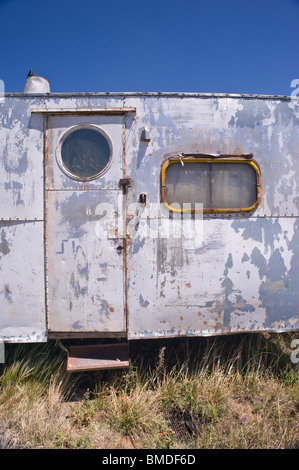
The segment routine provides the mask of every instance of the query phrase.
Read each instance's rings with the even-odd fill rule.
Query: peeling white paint
[[[207,336],[242,331],[285,331],[298,328],[299,282],[299,207],[298,120],[293,103],[285,98],[218,95],[128,94],[81,94],[37,96],[8,96],[2,106],[0,144],[3,150],[1,161],[0,293],[3,307],[0,316],[0,341],[45,341],[47,331],[78,335],[84,333],[113,334],[117,331],[130,339],[203,335]],[[150,211],[161,204],[161,166],[170,154],[193,153],[235,155],[252,154],[261,171],[262,200],[252,214],[205,215],[199,218],[198,231],[192,239],[192,224],[182,230],[178,218],[169,219],[167,210]],[[58,160],[61,138],[74,125],[97,125],[110,136],[113,144],[113,155],[110,169],[99,178],[86,182],[76,181],[62,171]],[[43,112],[31,114],[30,109],[123,108],[136,108],[136,113],[125,115],[98,115],[78,114],[44,117]],[[101,235],[102,202],[112,206],[106,238]],[[138,204],[140,194],[146,195],[146,210],[143,215]],[[130,176],[132,184],[124,191],[119,184],[120,180]],[[145,127],[149,130],[150,142],[141,141],[141,131]],[[127,209],[119,218],[120,207],[124,204]]]

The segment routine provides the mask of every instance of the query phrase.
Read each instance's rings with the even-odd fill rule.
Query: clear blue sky
[[[52,92],[118,92],[135,91],[206,92],[291,95],[291,80],[299,78],[299,0],[0,0],[0,77],[5,83],[5,92],[22,92],[28,71],[31,67],[34,73],[49,78]]]

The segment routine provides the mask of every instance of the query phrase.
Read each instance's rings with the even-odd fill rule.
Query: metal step
[[[85,345],[71,346],[67,362],[67,371],[72,371],[76,372],[85,371],[99,370],[120,369],[129,367],[129,360],[128,343],[114,343],[116,344]]]

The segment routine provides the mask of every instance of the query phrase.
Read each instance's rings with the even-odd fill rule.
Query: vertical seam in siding
[[[127,222],[126,218],[127,214],[127,189],[124,189],[125,205],[124,209],[125,211],[124,218],[125,224],[124,228],[125,232],[123,235],[123,267],[124,273],[123,277],[124,287],[123,285],[124,293],[124,317],[126,336],[128,333],[128,316],[127,293]],[[126,113],[123,116],[123,178],[126,178]]]
[[[47,176],[49,156],[48,128],[48,116],[46,113],[44,116],[44,265],[45,287],[45,304],[46,326],[47,334],[49,330],[49,304],[48,281],[48,256],[47,233]]]

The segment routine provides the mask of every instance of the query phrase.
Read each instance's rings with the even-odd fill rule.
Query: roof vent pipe
[[[27,94],[35,93],[42,94],[46,93],[50,93],[50,87],[49,80],[39,76],[34,75],[32,71],[32,69],[31,68],[27,76],[24,89],[24,93],[29,93]]]

